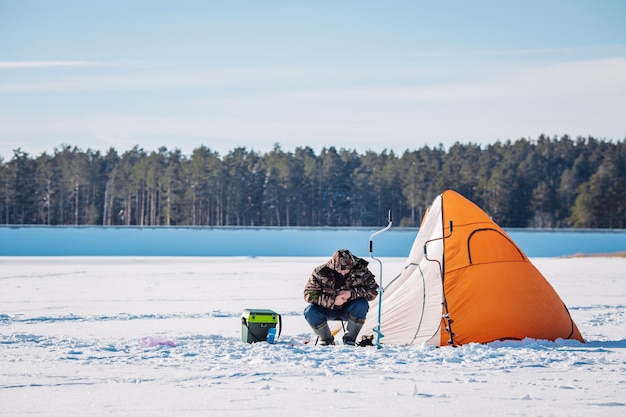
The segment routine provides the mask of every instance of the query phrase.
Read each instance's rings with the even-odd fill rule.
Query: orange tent
[[[559,338],[584,341],[565,305],[552,287],[509,236],[476,205],[454,191],[447,190],[436,198],[425,215],[405,266],[382,292],[380,330],[383,336],[381,344],[402,344],[461,345],[474,342],[481,343],[507,339],[518,340],[529,338],[555,340]],[[361,334],[368,334],[378,326],[378,300],[372,303]]]

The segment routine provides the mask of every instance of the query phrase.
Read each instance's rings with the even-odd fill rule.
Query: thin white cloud
[[[565,54],[569,55],[579,53],[583,53],[587,54],[596,52],[607,53],[613,52],[622,53],[626,50],[626,44],[606,44],[602,45],[581,46],[573,47],[551,48],[512,49],[503,49],[468,51],[463,53],[474,54],[481,56],[507,56],[530,55],[546,55]]]
[[[110,66],[114,64],[104,62],[94,61],[70,61],[55,60],[51,61],[0,61],[0,69],[34,69],[57,68],[78,68],[97,67]]]
[[[463,68],[455,71],[432,64],[421,67],[323,67],[197,68],[127,65],[128,70],[66,76],[51,78],[40,77],[0,83],[0,91],[15,92],[88,92],[107,91],[170,90],[180,88],[217,88],[222,96],[259,93],[284,96],[301,100],[347,102],[359,102],[363,100],[454,100],[479,97],[483,98],[522,97],[560,93],[571,95],[584,88],[610,88],[626,84],[626,58],[614,58],[571,62],[518,69],[482,69],[482,73],[475,68],[471,70]],[[0,68],[51,68],[55,67],[80,68],[123,65],[92,61],[32,61],[28,62],[0,62]]]
[[[469,79],[453,82],[446,82],[418,85],[409,84],[389,87],[385,86],[377,87],[353,88],[313,89],[288,92],[292,96],[316,101],[339,102],[353,102],[358,103],[371,100],[398,101],[437,100],[515,99],[536,99],[565,97],[582,99],[590,95],[601,95],[616,96],[626,91],[626,58],[605,59],[607,60],[580,61],[532,68],[503,75],[486,76],[480,79]]]
[[[18,81],[10,81],[0,84],[0,91],[21,92],[74,92],[123,91],[152,90],[169,90],[179,88],[239,88],[246,86],[257,89],[267,83],[284,83],[293,78],[302,77],[302,70],[286,68],[188,68],[176,66],[129,64],[119,64],[123,69],[119,71],[82,73],[78,76],[74,74],[55,75],[53,78],[44,74]],[[38,68],[54,68],[42,65]],[[108,66],[103,62],[100,67]],[[74,68],[81,67],[78,63]],[[33,62],[32,68],[37,68]],[[10,68],[8,63],[5,68]],[[99,67],[94,63],[93,67]]]
[[[220,85],[226,90],[181,97],[163,95],[166,100],[143,107],[133,105],[128,112],[108,106],[75,108],[58,113],[52,108],[44,114],[0,116],[0,138],[46,137],[51,145],[75,141],[81,146],[105,149],[107,144],[123,151],[137,144],[148,150],[161,146],[179,146],[188,152],[203,142],[223,153],[237,146],[253,144],[255,148],[269,149],[278,141],[287,149],[305,145],[316,147],[334,145],[362,150],[386,148],[398,150],[442,143],[467,142],[491,143],[495,140],[566,134],[620,139],[626,136],[626,101],[626,58],[571,62],[474,76],[461,80],[422,84],[407,77],[387,83],[392,77],[383,76],[362,88],[349,88],[351,82],[344,82],[349,74],[360,80],[370,79],[344,68],[332,78],[327,72],[320,80],[302,80],[303,73],[265,69],[263,73],[242,70],[236,74],[217,69],[211,72],[188,70],[189,77],[180,79],[172,72],[151,72],[143,87],[166,88],[176,85]],[[132,81],[139,73],[125,74],[112,85],[132,88]],[[291,76],[289,83],[297,87],[293,89],[275,83],[276,73]],[[11,150],[2,140],[0,155],[9,156]],[[98,78],[104,84],[107,78],[101,74]],[[320,89],[320,85],[337,87]],[[307,74],[316,74],[312,67]]]

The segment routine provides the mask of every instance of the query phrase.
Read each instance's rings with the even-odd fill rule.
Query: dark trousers
[[[364,320],[369,309],[369,305],[368,301],[362,298],[349,301],[340,308],[330,309],[313,304],[309,304],[304,311],[304,316],[311,327],[316,327],[329,320],[335,320],[340,319],[346,322],[351,317],[358,319]]]

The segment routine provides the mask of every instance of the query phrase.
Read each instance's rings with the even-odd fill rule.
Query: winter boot
[[[319,342],[321,346],[330,345],[334,345],[334,338],[331,332],[327,322],[325,322],[320,325],[313,327],[312,328],[315,333],[318,337]]]
[[[350,316],[346,327],[346,331],[343,337],[343,341],[344,345],[349,345],[354,346],[356,343],[356,339],[365,321],[364,319],[360,319],[352,316]]]

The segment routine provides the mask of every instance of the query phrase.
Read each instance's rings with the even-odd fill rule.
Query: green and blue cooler
[[[266,309],[245,309],[242,314],[242,341],[246,343],[252,343],[266,341],[273,343],[279,337],[282,330],[281,316],[272,310]],[[268,339],[268,330],[271,336]],[[278,325],[278,333],[275,333],[277,327]],[[270,329],[275,329],[271,331]]]

